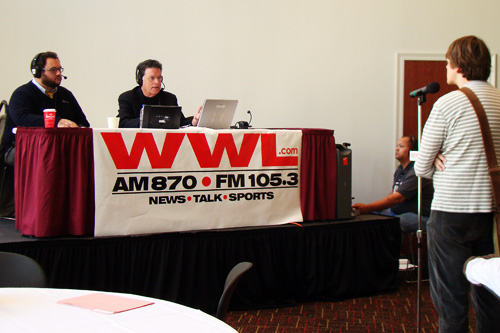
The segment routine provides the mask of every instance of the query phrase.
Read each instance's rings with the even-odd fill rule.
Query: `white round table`
[[[236,332],[235,330],[220,320],[201,311],[167,301],[130,294],[108,293],[84,290],[53,289],[37,288],[0,288],[0,332],[68,332],[72,333],[81,332],[209,332]],[[86,295],[94,293],[101,293],[154,302],[154,304],[114,314],[99,313],[88,309],[57,303],[59,301],[74,297]]]

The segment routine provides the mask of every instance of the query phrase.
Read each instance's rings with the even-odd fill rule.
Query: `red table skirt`
[[[93,235],[95,210],[94,189],[93,144],[91,129],[57,128],[50,129],[40,128],[18,128],[16,135],[15,178],[16,227],[25,235],[32,235],[38,237],[48,237],[64,235]]]
[[[325,220],[334,220],[336,215],[337,175],[337,160],[336,145],[333,130],[319,129],[302,129],[303,134],[302,141],[301,172],[301,185],[300,190],[301,208],[304,221]]]
[[[51,237],[65,235],[93,235],[95,211],[94,184],[93,140],[91,129],[31,128],[19,127],[17,131],[16,138],[15,187],[16,227],[22,234],[40,237]],[[336,209],[337,169],[335,141],[332,130],[318,129],[303,129],[300,194],[302,212],[304,221],[335,219]]]

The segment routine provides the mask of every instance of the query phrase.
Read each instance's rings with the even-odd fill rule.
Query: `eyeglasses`
[[[150,82],[154,82],[152,81],[158,80],[159,82],[163,82],[163,76],[156,77],[154,76],[149,76],[145,78]]]
[[[64,68],[60,67],[58,68],[54,67],[52,68],[43,68],[43,70],[48,71],[49,71],[54,74],[56,74],[58,71],[62,73],[64,70]]]

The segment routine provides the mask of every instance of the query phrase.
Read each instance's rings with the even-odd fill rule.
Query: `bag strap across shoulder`
[[[497,240],[500,241],[500,168],[498,165],[491,132],[487,117],[481,103],[475,94],[470,88],[462,87],[460,90],[468,97],[477,115],[481,130],[488,166],[488,171],[490,176],[495,202],[495,210],[496,232]]]
[[[486,156],[489,169],[490,168],[494,168],[498,166],[498,164],[495,151],[491,132],[487,117],[485,113],[484,109],[481,103],[475,94],[470,88],[466,87],[462,87],[460,90],[467,96],[471,103],[477,115],[482,133],[483,141],[485,148]]]

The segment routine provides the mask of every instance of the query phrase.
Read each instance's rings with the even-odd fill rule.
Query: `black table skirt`
[[[164,299],[214,313],[228,272],[239,261],[249,261],[255,264],[240,282],[234,296],[231,309],[243,309],[288,306],[299,302],[315,300],[340,300],[394,291],[401,239],[398,219],[371,215],[366,215],[347,221],[304,222],[301,227],[293,224],[273,227],[172,233],[136,236],[95,238],[91,237],[80,237],[45,239],[20,239],[0,243],[0,250],[25,254],[37,260],[47,272],[50,287],[98,290],[131,293]]]

